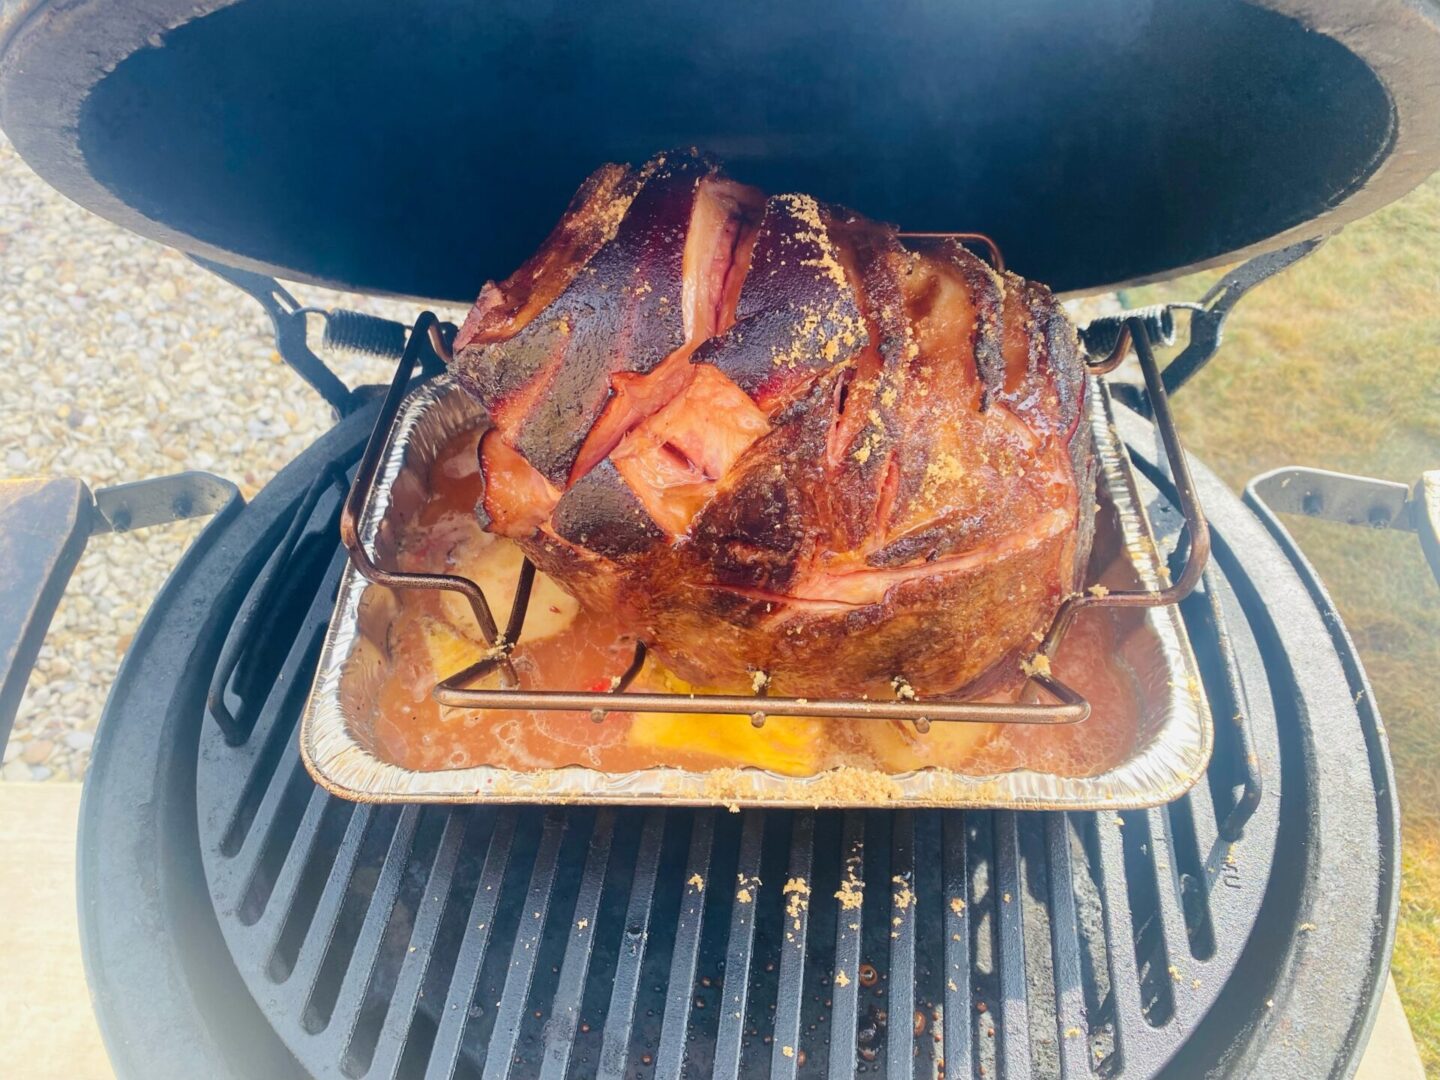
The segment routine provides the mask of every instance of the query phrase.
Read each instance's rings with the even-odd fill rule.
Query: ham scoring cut
[[[486,490],[477,511],[487,530],[516,539],[538,566],[589,607],[608,611],[692,683],[746,689],[762,670],[775,694],[808,695],[867,692],[899,675],[923,695],[992,689],[1018,677],[1018,658],[1032,651],[1063,597],[1079,587],[1093,529],[1095,468],[1083,412],[1085,374],[1075,332],[1047,288],[990,267],[955,242],[903,245],[893,228],[798,194],[769,196],[729,179],[704,155],[664,154],[638,168],[605,165],[586,181],[544,246],[505,282],[486,284],[456,341],[453,372],[490,414],[478,456]]]

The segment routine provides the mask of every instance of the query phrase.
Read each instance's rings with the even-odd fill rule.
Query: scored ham
[[[1015,681],[1065,596],[1079,587],[1094,525],[1094,466],[1084,414],[1085,373],[1076,333],[1047,288],[992,268],[954,241],[902,242],[893,228],[799,194],[769,196],[734,181],[703,155],[682,151],[658,156],[640,168],[605,164],[588,179],[543,247],[505,282],[486,284],[455,341],[453,373],[489,412],[478,454],[486,491],[477,512],[488,531],[514,539],[534,562],[589,609],[608,611],[684,678],[698,685],[813,696],[908,687],[922,695],[987,692]]]

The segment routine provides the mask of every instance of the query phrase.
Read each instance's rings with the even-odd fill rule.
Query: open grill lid
[[[1402,195],[1440,165],[1440,10],[1429,0],[1264,0],[1264,4],[1175,0],[995,0],[979,4],[842,0],[700,4],[631,0],[622,3],[323,0],[298,6],[281,0],[12,0],[0,5],[0,124],[37,173],[80,204],[139,233],[192,253],[291,279],[445,301],[469,302],[485,278],[506,276],[544,237],[580,181],[602,160],[641,160],[659,148],[695,144],[719,154],[737,177],[772,190],[804,190],[913,230],[980,230],[996,238],[1015,270],[1067,293],[1168,276],[1330,231]]]

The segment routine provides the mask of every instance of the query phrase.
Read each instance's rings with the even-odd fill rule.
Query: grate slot
[[[1088,1022],[1089,1050],[1095,1069],[1103,1075],[1111,1075],[1120,1068],[1116,1025],[1117,999],[1112,989],[1110,956],[1111,946],[1106,929],[1099,847],[1096,831],[1096,814],[1071,812],[1068,816],[1076,918],[1079,933],[1080,957],[1085,1013]]]
[[[264,701],[312,609],[302,602],[314,580],[323,583],[319,594],[332,605],[344,559],[334,546],[335,520],[339,513],[343,473],[317,475],[236,615],[211,678],[207,700],[209,711],[232,747],[242,745],[251,737],[255,723],[270,710],[253,708],[254,703]],[[328,490],[334,494],[334,503],[324,513],[316,513],[317,502]]]
[[[1209,900],[1209,878],[1199,854],[1199,829],[1191,799],[1187,795],[1167,807],[1172,850],[1191,956],[1201,962],[1209,961],[1217,951]],[[1213,830],[1209,840],[1213,846]]]
[[[887,1070],[889,1077],[913,1076],[915,1055],[911,1024],[915,1006],[915,983],[916,905],[914,863],[914,812],[909,810],[901,810],[894,813],[891,842],[889,985],[890,998],[887,1049]]]
[[[390,924],[405,877],[421,815],[420,806],[410,805],[401,809],[384,856],[368,895],[362,899],[358,891],[352,892],[351,899],[365,911],[353,940],[346,934],[338,934],[322,967],[322,975],[312,995],[308,1011],[312,1017],[323,1018],[322,1029],[338,1016],[345,1025],[347,1036],[352,1038],[359,1019],[364,993],[381,961],[382,939]],[[342,927],[349,928],[342,913]]]
[[[919,1026],[916,1067],[922,1077],[933,1077],[943,1070],[944,980],[944,953],[940,943],[944,940],[946,908],[940,898],[943,894],[942,813],[936,809],[917,811],[915,820],[914,927],[916,950],[915,1014],[911,1018],[912,1029]]]
[[[1053,932],[1049,897],[1051,868],[1047,854],[1046,827],[1051,814],[1017,814],[1017,831],[1020,848],[1020,872],[1022,888],[1018,898],[1022,906],[1021,921],[1025,949],[1024,962],[1028,1018],[1029,1070],[1035,1076],[1056,1077],[1060,1071],[1058,1040],[1062,1030],[1057,1026],[1059,1009],[1054,970]]]
[[[497,816],[488,842],[484,865],[477,883],[446,997],[448,1004],[438,1024],[426,1074],[432,1080],[446,1080],[458,1071],[465,1032],[473,1013],[475,996],[488,948],[516,831],[518,813],[513,807],[503,807]]]
[[[431,959],[426,965],[408,1030],[402,1033],[404,1042],[394,1072],[395,1076],[411,1078],[422,1076],[431,1057],[439,1023],[447,1010],[447,989],[451,983],[495,820],[494,808],[472,808],[454,811],[464,820],[464,836],[431,947]],[[458,1002],[452,1004],[453,1011],[464,1013]]]
[[[997,1049],[1001,1074],[1006,1080],[1028,1078],[1031,1074],[1030,1061],[1028,995],[1022,903],[1021,858],[1017,815],[1013,811],[994,812],[995,871],[994,902],[999,989],[997,1035],[999,1041]]]
[[[521,920],[531,918],[526,903],[545,819],[544,808],[530,807],[518,813],[515,834],[502,881],[494,887],[499,899],[494,915],[487,953],[472,997],[468,1003],[469,1020],[464,1029],[460,1059],[455,1076],[469,1080],[478,1080],[486,1063],[504,993],[511,977],[511,952],[522,929]]]
[[[1240,679],[1234,641],[1230,638],[1221,605],[1222,586],[1207,579],[1206,593],[1192,596],[1181,608],[1194,642],[1214,720],[1214,745],[1211,762],[1203,779],[1191,790],[1206,787],[1222,842],[1237,841],[1261,794],[1257,765],[1247,726],[1251,708]]]
[[[1160,887],[1156,876],[1152,841],[1147,814],[1131,811],[1120,814],[1115,820],[1124,823],[1111,830],[1101,821],[1102,859],[1105,855],[1105,840],[1108,833],[1119,831],[1118,846],[1124,862],[1124,878],[1132,921],[1135,963],[1138,969],[1143,1017],[1150,1026],[1159,1027],[1170,1021],[1174,1013],[1174,996],[1164,924],[1161,913]]]
[[[804,995],[800,1009],[800,1021],[807,1062],[801,1072],[806,1077],[827,1077],[830,1069],[829,1057],[834,1017],[835,994],[838,987],[834,948],[840,917],[850,918],[854,913],[842,910],[836,898],[843,871],[841,849],[844,814],[838,809],[809,813],[813,826],[810,841],[809,903],[803,921],[806,949],[801,957],[803,969],[801,979]],[[777,991],[777,1017],[785,1007],[784,993],[795,990],[785,982]],[[758,1029],[752,1026],[752,1037]]]
[[[231,776],[242,775],[246,778],[228,811],[219,848],[222,855],[232,857],[238,853],[250,832],[256,812],[272,779],[284,748],[290,743],[303,703],[312,681],[325,630],[332,614],[334,594],[345,563],[338,554],[330,563],[318,593],[314,596],[299,630],[291,640],[291,650],[279,670],[266,685],[263,705],[244,743],[233,747],[225,744],[226,770]]]
[[[1142,1015],[1140,983],[1135,950],[1130,944],[1135,941],[1135,926],[1132,918],[1120,832],[1114,815],[1087,815],[1088,843],[1093,844],[1096,877],[1100,892],[1111,1000],[1110,1012],[1118,1061],[1112,1056],[1105,1060],[1114,1062],[1109,1071],[1116,1072],[1123,1068],[1125,1057],[1149,1040],[1150,1028],[1127,1020]]]
[[[618,1080],[624,1074],[629,1054],[641,976],[666,825],[666,812],[657,808],[646,811],[634,870],[601,1046],[599,1075],[610,1080]],[[684,887],[687,901],[699,897],[700,889],[687,883]]]
[[[615,822],[615,810],[603,807],[597,812],[569,931],[551,1015],[544,1032],[544,1057],[540,1074],[543,1080],[563,1080],[569,1065],[591,958],[593,954],[601,895],[609,862]]]
[[[1205,575],[1203,632],[1199,635],[1207,644],[1212,641],[1219,660],[1219,679],[1212,679],[1206,690],[1211,702],[1220,702],[1221,714],[1230,718],[1225,730],[1235,736],[1236,749],[1235,760],[1239,768],[1241,793],[1237,804],[1220,826],[1220,833],[1228,842],[1240,839],[1244,828],[1260,804],[1264,788],[1249,717],[1254,714],[1240,672],[1236,640],[1231,634],[1224,608],[1228,587],[1213,568]]]
[[[312,581],[328,579],[327,569],[334,563],[333,525],[303,536],[276,572],[275,580],[283,583],[273,596],[263,597],[268,606],[258,610],[258,625],[246,628],[248,648],[242,653],[226,688],[226,698],[239,701],[241,707],[235,717],[241,731],[248,729],[254,718],[248,704],[263,697],[307,620],[303,599],[308,596]],[[319,594],[333,606],[335,593],[331,588],[322,588]],[[333,519],[338,513],[339,503],[337,498],[329,515]]]
[[[331,868],[331,861],[345,833],[354,806],[343,800],[333,799],[322,789],[312,786],[308,804],[272,893],[272,901],[255,927],[257,937],[269,945],[265,969],[272,982],[281,983],[289,978],[301,943],[307,933]]]
[[[683,1068],[702,932],[705,898],[688,884],[697,875],[702,881],[708,876],[714,829],[714,811],[700,810],[694,813],[691,838],[685,873],[687,883],[675,926],[674,945],[658,1051],[655,1057],[656,1075],[662,1077],[680,1077]]]
[[[376,1034],[367,1047],[353,1043],[347,1054],[354,1054],[363,1049],[370,1059],[368,1073],[388,1078],[396,1075],[407,1037],[414,1024],[419,996],[435,952],[435,947],[467,829],[467,815],[457,812],[445,814],[444,828],[408,940],[408,947],[388,1002],[383,997],[377,1004],[385,1009],[383,1023],[374,1029]]]
[[[272,783],[267,790],[242,853],[246,858],[238,860],[238,875],[245,883],[236,915],[243,926],[253,926],[264,912],[289,851],[295,842],[302,812],[314,787],[300,760],[296,740],[290,740],[276,773],[287,777],[283,783]]]
[[[942,889],[944,942],[943,949],[945,975],[943,1053],[947,1077],[970,1076],[973,1052],[970,993],[971,958],[970,951],[970,898],[966,833],[967,813],[953,812],[942,816]]]
[[[535,946],[534,974],[524,1001],[516,1053],[511,1068],[511,1075],[528,1079],[536,1076],[543,1063],[548,1025],[554,1013],[556,998],[560,991],[560,971],[578,919],[573,913],[579,898],[579,890],[594,838],[599,807],[583,807],[564,811],[567,827],[556,862],[556,873],[541,922],[542,930]],[[593,944],[593,930],[587,924],[586,936]],[[521,918],[534,919],[533,912],[527,912]]]
[[[625,942],[625,919],[630,899],[630,887],[642,838],[643,826],[648,810],[636,807],[613,808],[615,816],[610,850],[595,917],[592,921],[591,956],[578,1010],[578,1025],[570,1052],[569,1074],[578,1078],[594,1078],[601,1051],[605,1020]]]
[[[997,872],[995,864],[995,814],[988,812],[974,812],[966,815],[970,904],[968,908],[971,933],[972,991],[971,1007],[968,1014],[972,1028],[975,1070],[981,1077],[996,1077],[999,1069],[997,1034],[999,1014],[998,900]]]
[[[772,1054],[771,1077],[792,1080],[797,1074],[801,1052],[801,1015],[804,1002],[805,980],[804,976],[810,905],[813,899],[812,869],[815,819],[812,812],[803,811],[793,814],[787,881],[782,888],[782,901],[784,905],[785,937],[780,951],[779,982],[774,1023],[774,1049]],[[784,1055],[783,1048],[788,1044],[797,1050],[793,1056]],[[795,890],[787,894],[786,887]]]
[[[245,778],[220,844],[220,853],[228,858],[238,855],[253,830],[268,796],[274,797],[274,781],[286,752],[295,749],[294,723],[304,703],[321,649],[324,624],[322,617],[301,638],[306,646],[293,652],[284,669],[272,685],[263,716],[271,721],[267,730],[254,732],[261,737],[249,740],[258,751],[248,765],[237,763],[237,769],[245,769]],[[264,808],[273,816],[274,801]]]
[[[492,1032],[487,1046],[483,1080],[503,1080],[510,1075],[524,1017],[524,1010],[533,979],[559,860],[569,816],[560,811],[552,811],[546,814],[527,893],[510,955],[510,962]]]
[[[788,880],[789,846],[795,814],[776,812],[766,815],[767,839],[763,846],[759,874],[764,883],[755,915],[755,945],[751,956],[745,1032],[747,1036],[742,1045],[740,1076],[745,1078],[771,1075],[771,1060],[775,1055],[775,1017],[779,1002],[780,982],[778,974],[784,948],[794,948],[794,919],[786,915],[793,897],[784,890]],[[781,1044],[790,1045],[794,1054],[799,1055],[799,1042]]]
[[[1188,961],[1191,934],[1186,920],[1174,842],[1169,834],[1171,818],[1164,808],[1155,808],[1135,814],[1144,820],[1148,835],[1149,857],[1146,861],[1154,878],[1166,964],[1165,979],[1171,1002],[1171,1017],[1188,1026],[1195,1018],[1190,1015],[1191,996],[1176,986],[1188,987],[1194,974]]]
[[[1218,830],[1219,822],[1209,783],[1203,777],[1173,806],[1183,803],[1188,809],[1188,816],[1196,857],[1196,863],[1193,872],[1198,873],[1206,886],[1204,890],[1208,896],[1209,883],[1213,881],[1217,865],[1223,857],[1223,844],[1220,840]],[[1214,722],[1217,728],[1226,722],[1224,718],[1217,715]]]
[[[1056,1028],[1060,1076],[1065,1079],[1089,1075],[1088,1022],[1085,1009],[1079,928],[1077,922],[1070,831],[1066,813],[1047,813],[1044,821],[1048,886],[1049,912],[1056,1010]]]
[[[829,1059],[829,1080],[852,1078],[856,1075],[860,982],[859,969],[862,962],[865,822],[861,811],[844,812],[840,854],[840,894],[836,930],[834,971],[846,975],[848,982],[842,986],[836,975],[832,998],[833,1002]]]
[[[302,1026],[308,1031],[314,1030],[305,1024],[304,1007],[320,976],[322,966],[334,937],[360,861],[366,838],[371,834],[371,824],[381,814],[377,807],[362,804],[355,807],[350,816],[308,929],[291,969],[289,983],[297,996],[295,1007],[302,1015]]]
[[[756,913],[759,907],[761,883],[760,874],[765,818],[761,811],[747,810],[743,819],[737,868],[735,899],[732,908],[721,995],[712,1076],[740,1078],[741,1073],[741,1057],[755,937]]]

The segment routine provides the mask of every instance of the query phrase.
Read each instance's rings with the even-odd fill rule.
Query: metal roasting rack
[[[375,482],[387,438],[418,364],[429,370],[450,358],[450,329],[427,310],[416,319],[373,428],[340,516],[341,538],[356,569],[369,582],[392,589],[439,589],[459,593],[468,601],[487,646],[485,657],[440,681],[431,694],[443,706],[485,711],[587,711],[596,724],[616,712],[747,715],[758,728],[772,715],[907,721],[922,735],[934,721],[985,723],[1072,724],[1088,718],[1091,706],[1078,692],[1042,668],[1030,670],[1017,703],[901,698],[904,682],[898,679],[896,700],[848,698],[812,699],[768,696],[763,689],[751,695],[627,693],[646,660],[645,645],[638,642],[631,663],[609,691],[526,690],[521,687],[509,655],[523,629],[535,568],[528,558],[523,562],[503,632],[497,624],[488,598],[476,583],[462,575],[404,572],[378,565],[362,541],[359,525],[374,494]],[[1183,516],[1190,545],[1183,570],[1166,587],[1150,590],[1083,591],[1064,598],[1036,654],[1051,658],[1075,616],[1085,609],[1144,608],[1179,604],[1200,581],[1210,554],[1209,530],[1196,493],[1144,318],[1126,319],[1108,356],[1086,367],[1089,374],[1099,376],[1116,369],[1133,344]],[[500,689],[472,689],[467,684],[494,671],[500,675]],[[985,240],[977,234],[924,234],[928,236]],[[998,250],[991,245],[995,263],[1000,266]]]

